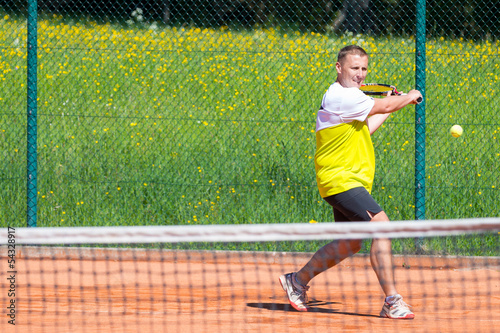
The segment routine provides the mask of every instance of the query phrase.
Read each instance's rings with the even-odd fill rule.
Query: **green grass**
[[[333,81],[336,52],[345,44],[358,43],[372,55],[368,81],[394,83],[403,91],[414,86],[414,40],[402,37],[332,36],[281,30],[244,30],[161,27],[153,29],[87,22],[67,23],[60,16],[39,21],[38,95],[38,226],[79,226],[303,222],[333,220],[331,210],[319,197],[314,179],[315,115],[323,93]],[[500,67],[498,61],[498,43],[439,39],[428,41],[426,109],[426,219],[498,216],[500,156],[498,105]],[[0,169],[1,194],[0,225],[24,226],[26,217],[26,74],[26,21],[1,14],[0,57],[0,78],[4,88],[0,93],[0,151],[4,162]],[[393,115],[373,137],[377,158],[377,170],[373,194],[392,220],[414,220],[414,107],[408,107]],[[455,122],[463,126],[464,135],[456,140],[447,131]],[[490,240],[498,243],[498,235]]]

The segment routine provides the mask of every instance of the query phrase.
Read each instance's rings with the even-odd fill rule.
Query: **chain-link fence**
[[[498,216],[500,153],[499,93],[499,2],[495,0],[374,1],[282,0],[187,1],[63,0],[0,1],[0,137],[1,224],[24,226],[35,210],[38,226],[185,224],[331,221],[334,217],[317,192],[314,172],[315,116],[323,94],[335,78],[336,55],[341,46],[357,43],[371,53],[368,81],[394,84],[402,91],[415,87],[417,23],[416,13],[425,5],[424,53],[425,101],[420,110],[425,116],[422,124],[415,120],[415,107],[408,107],[393,114],[373,137],[378,162],[373,194],[392,220],[415,219],[416,205],[424,205],[427,219]],[[425,158],[420,175],[424,181],[425,201],[416,204],[415,160]],[[465,133],[459,138],[452,138],[448,131],[453,124],[461,124]],[[416,146],[416,125],[425,133],[425,147]],[[28,54],[35,51],[35,68],[29,68]],[[30,14],[35,17],[38,29],[30,28]]]

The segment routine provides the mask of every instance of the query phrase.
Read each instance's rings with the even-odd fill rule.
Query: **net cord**
[[[328,222],[322,223],[294,223],[218,225],[132,226],[89,227],[57,227],[15,228],[15,245],[85,244],[154,243],[208,242],[252,242],[275,241],[318,240],[354,239],[385,238],[404,238],[450,236],[500,231],[500,218],[474,218],[472,219],[456,219],[417,221],[396,221],[385,223],[359,222],[339,223]],[[8,229],[3,227],[0,231],[0,244],[8,245]]]

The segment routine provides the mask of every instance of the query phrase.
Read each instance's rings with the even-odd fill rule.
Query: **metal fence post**
[[[29,0],[28,4],[27,45],[27,227],[36,227],[37,223],[37,0]]]
[[[426,65],[426,0],[417,0],[416,16],[416,69],[415,73],[416,77],[416,89],[420,91],[424,97],[423,102],[416,105],[415,124],[415,220],[424,220],[425,218],[425,157],[426,141],[425,132],[426,128],[425,119],[425,109],[426,101],[425,97]],[[416,243],[417,247],[417,252],[421,252],[422,248],[422,239],[418,239]]]

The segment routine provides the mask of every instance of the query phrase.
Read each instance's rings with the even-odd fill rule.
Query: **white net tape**
[[[416,221],[395,221],[387,223],[360,222],[356,223],[301,223],[221,225],[146,226],[100,227],[59,227],[37,228],[16,228],[16,244],[101,244],[166,242],[170,243],[191,242],[253,242],[276,241],[315,240],[385,238],[408,238],[438,236],[450,236],[490,231],[491,232],[500,231],[500,218],[479,218],[475,219],[459,219]],[[0,238],[5,243],[7,239],[7,229],[0,229]]]

